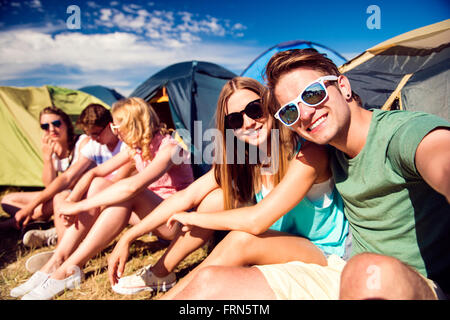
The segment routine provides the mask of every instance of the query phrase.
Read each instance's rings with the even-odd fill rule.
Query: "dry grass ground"
[[[156,292],[144,292],[130,296],[117,294],[111,290],[107,272],[107,258],[109,254],[113,249],[118,238],[99,254],[88,262],[83,269],[85,276],[85,280],[78,289],[68,291],[55,299],[62,300],[130,300],[156,299],[163,294]],[[27,280],[31,275],[25,268],[25,261],[34,254],[45,251],[53,250],[55,247],[47,247],[36,249],[23,246],[19,231],[12,231],[8,232],[0,233],[0,299],[13,299],[8,295],[11,289]],[[144,236],[135,242],[130,250],[130,256],[125,269],[125,276],[133,273],[146,265],[155,263],[163,254],[167,247],[154,236]],[[205,258],[208,250],[207,245],[192,253],[181,262],[174,271],[179,279],[183,277]],[[0,210],[0,220],[7,218],[7,214]],[[11,190],[4,190],[0,196],[0,198]]]

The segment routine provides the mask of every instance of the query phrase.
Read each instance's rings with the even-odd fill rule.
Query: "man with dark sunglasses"
[[[116,135],[113,134],[109,125],[112,121],[112,117],[109,110],[98,104],[90,104],[82,111],[76,125],[85,132],[90,137],[81,147],[80,155],[76,161],[64,172],[60,175],[49,185],[32,201],[25,207],[17,212],[14,217],[17,229],[24,228],[33,217],[34,210],[39,204],[44,203],[50,200],[59,193],[71,187],[80,179],[83,174],[91,168],[101,164],[111,158],[120,151],[123,145]],[[45,244],[45,238],[49,232],[42,232],[39,230],[31,230],[23,237],[34,246],[40,246]],[[124,168],[121,172],[117,174],[117,179],[125,176],[128,172],[130,168]],[[57,125],[53,123],[48,125]]]
[[[420,112],[368,110],[362,108],[360,98],[352,91],[349,80],[341,74],[331,60],[311,49],[277,52],[266,66],[266,79],[273,98],[280,107],[274,116],[304,138],[316,144],[330,144],[331,167],[337,188],[343,199],[353,238],[351,259],[346,262],[330,256],[326,267],[296,261],[283,264],[242,268],[212,267],[203,269],[177,298],[186,299],[338,299],[445,299],[450,290],[450,256],[449,252],[450,234],[450,122],[435,116]]]

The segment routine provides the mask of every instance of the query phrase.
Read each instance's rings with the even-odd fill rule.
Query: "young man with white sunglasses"
[[[311,49],[283,51],[272,57],[266,68],[267,81],[275,102],[281,106],[274,116],[308,141],[331,145],[331,164],[336,186],[342,196],[353,236],[352,257],[348,262],[329,259],[326,267],[296,262],[236,270],[214,267],[204,270],[178,298],[337,299],[427,299],[445,298],[445,292],[450,292],[450,205],[450,122],[435,116],[418,112],[369,110],[362,108],[359,96],[352,92],[350,82],[329,59]],[[253,296],[243,296],[232,288],[245,286],[246,281],[256,289]]]

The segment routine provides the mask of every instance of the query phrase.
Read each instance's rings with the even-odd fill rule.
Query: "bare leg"
[[[65,226],[64,224],[64,220],[59,216],[58,212],[58,208],[59,204],[65,200],[70,193],[70,191],[69,190],[65,190],[55,195],[53,199],[54,209],[54,222],[58,239],[58,245],[59,245],[62,239],[65,232],[69,227]]]
[[[340,299],[435,299],[433,292],[424,279],[414,270],[395,258],[372,253],[364,253],[355,256],[348,261],[341,275]]]
[[[138,224],[141,220],[137,214],[133,212],[131,215],[129,222],[129,224],[133,226]]]
[[[21,209],[39,195],[41,191],[36,191],[32,192],[15,192],[9,193],[4,196],[1,201],[2,208],[4,211],[12,216],[19,210]]]
[[[30,202],[39,195],[40,191],[33,192],[16,192],[10,193],[4,196],[1,201],[2,209],[12,217],[0,223],[0,230],[7,230],[12,228],[16,228],[16,221],[14,218],[15,213],[26,206]],[[52,201],[49,201],[36,207],[31,217],[31,221],[46,221],[50,218],[53,213],[52,206]]]
[[[184,289],[183,291],[176,295],[174,299],[224,299],[228,300],[241,299],[256,299],[260,300],[275,299],[275,295],[260,270],[254,267],[234,267],[210,266],[201,270],[192,280],[189,286]]]
[[[87,212],[83,212],[78,215],[78,221],[68,227],[64,225],[64,220],[57,214],[55,214],[54,219],[58,237],[58,245],[52,257],[41,269],[42,272],[50,273],[57,269],[76,249],[89,231],[100,213],[98,207]],[[87,197],[91,196],[99,192],[108,186],[112,184],[112,182],[103,178],[95,178],[92,182],[87,193]],[[63,191],[55,196],[54,200],[56,209],[60,201],[64,200],[69,195],[69,191]]]
[[[222,240],[204,261],[187,275],[174,287],[166,294],[165,299],[172,299],[185,288],[190,285],[190,282],[201,269],[210,266],[230,266],[237,267],[241,266],[258,265],[281,263],[298,260],[308,263],[312,263],[320,265],[327,265],[326,259],[320,249],[313,244],[307,239],[270,230],[262,234],[257,236],[238,231],[232,231]]]
[[[37,206],[33,212],[31,219],[33,221],[46,221],[50,219],[52,217],[53,213],[53,200],[50,200],[46,202]]]
[[[108,207],[102,211],[84,240],[68,259],[50,276],[55,279],[64,279],[72,273],[74,266],[82,267],[91,257],[99,252],[109,244],[124,228],[128,223],[132,211],[143,217],[154,209],[162,200],[159,196],[147,189],[146,189],[134,198],[115,206]]]
[[[180,230],[164,254],[150,270],[157,276],[162,277],[167,275],[188,255],[206,243],[210,239],[214,232],[213,230],[199,228],[197,226],[188,232],[184,232]],[[202,212],[211,212],[223,210],[223,195],[221,189],[216,189],[208,194],[198,206],[197,211]]]

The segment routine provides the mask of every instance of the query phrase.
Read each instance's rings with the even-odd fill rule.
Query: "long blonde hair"
[[[296,141],[295,135],[288,129],[273,118],[275,106],[270,105],[273,100],[269,99],[268,90],[261,84],[257,81],[251,78],[241,77],[235,77],[225,84],[219,96],[216,114],[216,127],[222,134],[222,141],[218,142],[218,146],[221,150],[220,154],[222,158],[214,166],[214,172],[216,181],[221,187],[223,191],[225,209],[230,209],[253,202],[255,191],[261,187],[261,163],[251,164],[248,160],[248,145],[246,144],[245,164],[237,164],[236,161],[232,164],[227,164],[225,115],[227,115],[227,107],[229,98],[238,90],[248,90],[257,94],[261,99],[261,103],[264,110],[264,117],[272,117],[272,129],[279,129],[279,141],[275,141],[271,138],[271,144],[278,144],[278,155],[271,155],[272,157],[278,156],[278,168],[273,177],[273,182],[275,186],[281,181],[287,169],[289,160],[291,159],[294,153],[294,145]],[[234,150],[233,150],[235,156],[237,153],[236,141],[233,141]]]
[[[123,128],[121,132],[121,136],[124,141],[131,149],[131,155],[133,156],[140,150],[142,159],[143,161],[152,160],[155,156],[150,149],[150,144],[155,135],[158,133],[164,134],[169,133],[165,124],[161,122],[153,107],[142,99],[137,97],[132,97],[117,101],[113,106],[111,110],[112,115],[120,122],[120,127]]]

